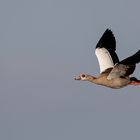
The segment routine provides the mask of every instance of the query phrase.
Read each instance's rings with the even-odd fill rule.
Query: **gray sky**
[[[140,12],[139,8],[140,2],[136,0],[131,1],[121,0],[108,0],[104,1],[98,0],[24,0],[0,0],[0,63],[1,67],[0,74],[0,139],[3,140],[84,140],[125,140],[140,139],[140,87],[131,86],[118,90],[114,90],[96,85],[86,82],[74,81],[74,76],[82,72],[94,75],[97,75],[99,71],[97,60],[94,54],[94,49],[96,44],[104,31],[108,28],[112,29],[117,41],[117,48],[118,56],[122,59],[134,53],[140,49]],[[138,65],[134,75],[140,79],[140,65]]]

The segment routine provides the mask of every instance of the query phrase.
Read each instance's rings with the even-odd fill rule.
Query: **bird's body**
[[[115,89],[124,87],[128,85],[140,85],[140,80],[138,80],[134,77],[130,77],[130,76],[134,71],[136,66],[137,65],[135,64],[140,62],[140,50],[133,55],[121,61],[119,61],[119,59],[115,51],[116,49],[116,41],[114,36],[111,30],[107,29],[104,33],[99,41],[96,46],[95,53],[97,57],[99,64],[100,70],[100,74],[98,77],[90,76],[92,75],[82,74],[74,78],[77,80],[89,81],[96,84],[101,85],[112,88],[116,88]]]
[[[127,86],[130,82],[130,78],[128,77],[123,78],[122,76],[122,78],[120,77],[109,80],[107,79],[108,75],[109,74],[102,74],[97,77],[95,77],[88,75],[86,75],[86,79],[91,82],[96,84],[108,87],[117,89],[120,88]]]

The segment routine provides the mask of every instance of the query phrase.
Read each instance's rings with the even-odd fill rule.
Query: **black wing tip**
[[[140,50],[138,50],[135,54],[125,59],[120,62],[121,64],[130,65],[135,65],[135,64],[140,62]]]
[[[114,37],[113,31],[109,28],[107,28],[104,33],[103,36],[105,34],[109,34],[113,36]]]
[[[113,31],[109,28],[108,28],[104,31],[107,32],[111,32]]]
[[[116,41],[113,33],[111,29],[109,28],[107,28],[101,37],[96,46],[96,48],[103,48],[115,50],[116,48]]]

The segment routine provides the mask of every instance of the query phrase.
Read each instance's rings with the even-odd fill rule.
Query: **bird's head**
[[[80,74],[80,75],[75,77],[74,79],[77,80],[85,81],[89,81],[89,80],[91,76],[86,74]]]

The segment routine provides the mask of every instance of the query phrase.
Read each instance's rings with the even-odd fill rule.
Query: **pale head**
[[[80,80],[84,81],[88,80],[88,75],[86,74],[80,74],[80,75],[75,77],[74,79],[76,80]]]
[[[96,78],[90,75],[84,74],[80,74],[80,75],[75,77],[75,80],[90,81],[91,81],[95,79],[96,79]]]

